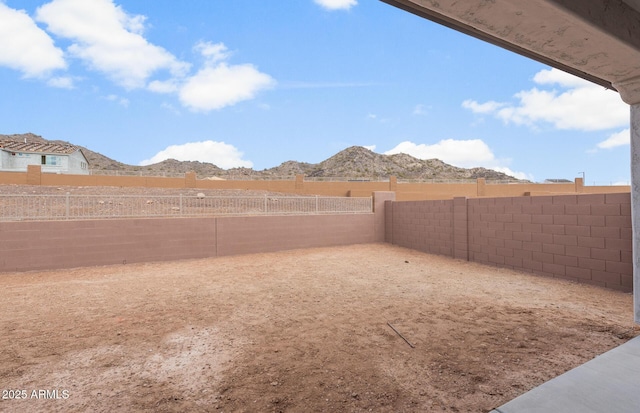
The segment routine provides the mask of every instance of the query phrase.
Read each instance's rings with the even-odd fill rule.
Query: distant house
[[[41,165],[42,173],[80,174],[89,174],[89,167],[88,162],[82,151],[75,146],[50,143],[34,142],[25,142],[4,140],[0,142],[0,171],[26,171],[29,165]]]

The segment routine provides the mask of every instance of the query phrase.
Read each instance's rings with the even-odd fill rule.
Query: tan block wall
[[[27,184],[32,185],[41,185],[42,183],[41,177],[42,175],[41,170],[41,166],[39,165],[28,165],[27,167],[26,178]]]
[[[558,194],[603,193],[630,193],[630,186],[611,186],[585,187],[579,177],[574,183],[551,184],[498,184],[486,183],[484,179],[479,179],[474,183],[398,183],[396,177],[391,177],[389,182],[365,182],[361,181],[339,182],[324,182],[304,181],[303,175],[289,180],[197,180],[194,173],[188,173],[182,178],[125,176],[42,174],[39,166],[34,164],[28,172],[0,173],[0,184],[24,184],[54,186],[101,186],[134,187],[185,188],[262,190],[267,191],[311,195],[334,196],[370,196],[377,191],[396,191],[396,199],[400,201],[452,199],[456,197],[465,197],[469,198],[488,197],[540,196]]]
[[[392,203],[392,243],[401,246],[418,250],[429,253],[453,256],[454,247],[453,230],[453,200],[438,200],[436,201],[416,201],[396,202]]]
[[[196,258],[211,256],[215,249],[216,241],[215,220],[203,218],[191,219],[138,219],[116,220],[77,221],[13,222],[0,222],[0,271],[15,271],[38,270],[86,266]]]
[[[361,194],[367,192],[369,197],[373,191],[390,191],[389,186],[389,182],[362,182],[354,181],[352,182],[304,182],[303,190],[302,194],[311,194],[325,196],[349,196],[351,191],[357,192]]]
[[[196,188],[209,189],[232,189],[255,190],[262,190],[287,193],[301,193],[296,190],[296,182],[293,180],[285,180],[269,181],[257,180],[253,181],[249,180],[245,181],[233,180],[196,180]]]
[[[397,201],[412,200],[434,200],[451,199],[455,197],[478,197],[478,183],[399,183],[397,186]]]
[[[393,230],[394,226],[393,219],[393,208],[396,203],[392,200],[386,200],[384,205],[385,217],[385,225],[384,242],[393,243]]]
[[[217,231],[217,255],[221,256],[254,253],[272,252],[291,249],[346,245],[364,243],[370,243],[375,241],[373,214],[356,214],[352,215],[277,216],[245,217],[225,217],[216,219]]]
[[[76,175],[54,174],[47,174],[43,173],[41,181],[43,186],[101,186],[124,187],[146,187],[169,188],[187,188],[188,179],[183,178],[148,177],[138,176],[113,176],[91,175]]]
[[[375,213],[363,214],[283,216],[129,219],[82,221],[0,222],[0,272],[55,269],[88,266],[201,258],[302,248],[345,245],[382,241],[384,236],[378,232],[380,223],[384,216],[384,206]]]
[[[27,173],[11,172],[0,172],[0,183],[4,184],[23,185],[28,185],[27,177]],[[1,187],[0,190],[1,192]]]
[[[469,229],[467,205],[466,198],[460,197],[453,199],[453,257],[457,259],[468,260],[469,258]]]
[[[277,251],[289,249],[354,244],[374,242],[374,214],[369,214],[352,215],[276,216],[252,217],[143,219],[121,220],[42,222],[0,222],[0,271],[24,271],[102,265],[212,257],[226,255]]]
[[[609,194],[559,195],[554,196],[459,199],[445,201],[392,202],[386,216],[392,215],[391,243],[427,252],[446,255],[477,262],[531,272],[542,275],[567,279],[625,291],[632,291],[632,243],[630,195],[626,193]]]

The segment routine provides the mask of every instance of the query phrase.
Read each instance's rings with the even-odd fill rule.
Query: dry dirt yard
[[[0,411],[13,412],[423,412],[485,412],[639,334],[632,321],[632,295],[435,256],[384,244],[371,244],[185,261],[111,266],[55,271],[0,274],[0,386],[6,399],[0,400]],[[410,347],[387,323],[391,323],[415,348]]]

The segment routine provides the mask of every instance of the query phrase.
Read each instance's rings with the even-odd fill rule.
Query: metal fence
[[[139,170],[104,170],[90,169],[89,172],[90,175],[108,176],[133,176],[156,177],[167,177],[184,178],[186,173],[178,172],[174,172]]]
[[[67,195],[0,195],[0,221],[92,219],[151,217],[182,217],[205,216],[250,215],[344,214],[372,213],[372,198],[314,197],[269,196],[251,197],[169,196],[79,195],[65,194]]]

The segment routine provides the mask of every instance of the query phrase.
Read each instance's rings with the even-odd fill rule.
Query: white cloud
[[[64,77],[56,77],[50,78],[47,82],[48,85],[52,87],[60,88],[65,89],[74,89],[74,84],[73,79],[74,78],[62,76]]]
[[[472,112],[482,114],[492,113],[505,105],[506,104],[493,101],[489,101],[481,104],[475,101],[471,100],[465,100],[462,104],[463,108],[470,109]]]
[[[126,98],[119,97],[118,95],[112,94],[105,97],[105,99],[109,101],[116,102],[122,106],[126,108],[129,106],[130,101]]]
[[[129,89],[145,87],[148,79],[158,70],[168,70],[172,76],[183,76],[189,70],[189,64],[179,61],[170,53],[158,46],[149,43],[142,35],[146,16],[130,16],[119,6],[115,5],[112,0],[54,0],[37,9],[36,20],[46,24],[48,31],[58,36],[69,39],[74,42],[68,49],[69,53],[87,63],[89,67],[105,74],[118,84]]]
[[[242,159],[243,153],[232,145],[221,142],[206,140],[208,141],[186,143],[181,145],[172,145],[161,151],[149,159],[140,162],[140,165],[148,165],[160,162],[167,159],[175,159],[181,161],[196,161],[212,163],[221,168],[226,169],[237,167],[245,167],[249,168],[253,167],[253,162]]]
[[[510,161],[497,159],[492,151],[486,143],[480,139],[466,140],[462,140],[446,139],[430,145],[424,144],[418,144],[408,141],[402,142],[392,149],[383,153],[388,155],[400,153],[404,153],[420,159],[439,159],[444,162],[456,166],[466,168],[479,167],[483,167],[495,170],[522,179],[534,180],[530,174],[513,171],[506,166]]]
[[[363,146],[364,148],[369,150],[371,151],[375,151],[376,147],[376,145],[366,145],[368,146]]]
[[[354,6],[358,4],[357,0],[314,0],[315,3],[328,10],[347,10]]]
[[[274,83],[271,77],[258,71],[255,67],[249,64],[230,66],[224,62],[215,67],[206,67],[189,79],[179,92],[179,97],[182,104],[195,111],[210,111],[233,105],[241,101],[253,99],[260,90],[271,87]]]
[[[535,83],[542,85],[558,84],[568,88],[575,88],[593,85],[592,83],[581,78],[560,70],[554,68],[542,70],[535,74],[533,79]]]
[[[555,69],[539,71],[534,77],[534,82],[542,86],[557,86],[560,90],[535,88],[518,92],[514,97],[518,100],[517,104],[489,101],[484,103],[479,103],[473,100],[467,100],[463,102],[463,107],[482,114],[492,114],[506,123],[535,127],[540,123],[546,122],[552,124],[557,129],[591,131],[611,129],[628,125],[629,119],[629,107],[622,101],[617,93]]]
[[[380,117],[379,115],[371,113],[370,113],[366,115],[366,119],[367,119],[370,121],[374,121],[380,123],[388,123],[390,120],[387,118]]]
[[[214,64],[218,62],[226,60],[230,57],[230,53],[227,48],[223,43],[218,43],[214,44],[210,42],[199,41],[194,47],[194,50],[200,53],[206,60],[208,64]]]
[[[176,95],[183,106],[192,110],[205,112],[218,109],[254,98],[257,93],[274,85],[276,81],[250,64],[234,65],[227,62],[231,55],[223,43],[198,42],[193,49],[204,59],[203,65],[195,74],[191,73],[191,64],[179,60],[164,48],[150,43],[144,36],[146,17],[141,15],[131,15],[111,0],[53,0],[36,9],[35,20],[44,23],[48,32],[71,42],[66,52],[68,56],[76,58],[85,63],[89,69],[103,74],[119,85],[127,89],[147,88],[149,92]],[[8,66],[22,71],[26,77],[43,77],[53,70],[66,68],[63,51],[55,47],[52,39],[25,12],[10,9],[0,0],[0,65]],[[61,88],[74,88],[73,77],[59,77],[48,79],[49,86]],[[121,99],[120,104],[128,105],[128,100]]]
[[[603,149],[609,149],[620,146],[629,145],[630,143],[630,129],[626,129],[619,132],[613,134],[609,136],[606,140],[601,142],[597,144],[597,147]]]
[[[181,115],[180,111],[174,107],[174,106],[169,103],[165,102],[164,101],[161,105],[162,108],[178,116]]]
[[[405,153],[420,159],[429,159],[436,158],[453,165],[461,167],[474,167],[489,162],[494,161],[495,157],[491,150],[483,141],[478,139],[472,140],[461,140],[447,139],[431,145],[423,144],[418,144],[408,141],[402,142],[392,149],[384,153],[387,154]]]
[[[421,104],[419,104],[415,106],[413,111],[412,114],[418,116],[426,115],[428,113],[428,109],[425,105]]]
[[[53,70],[66,68],[63,51],[55,46],[53,41],[49,35],[37,26],[35,22],[27,15],[25,11],[12,9],[0,2],[0,64],[22,72],[26,78],[46,77]]]
[[[161,81],[155,80],[149,83],[148,90],[157,93],[165,94],[174,93],[178,91],[180,86],[176,79],[170,79],[165,81]]]
[[[195,111],[201,111],[205,112],[233,105],[241,101],[253,99],[257,93],[274,85],[276,81],[267,74],[262,73],[251,64],[231,65],[224,61],[229,55],[226,51],[226,47],[222,44],[200,43],[195,46],[195,50],[205,58],[205,66],[191,77],[179,89],[179,99],[183,105]]]

